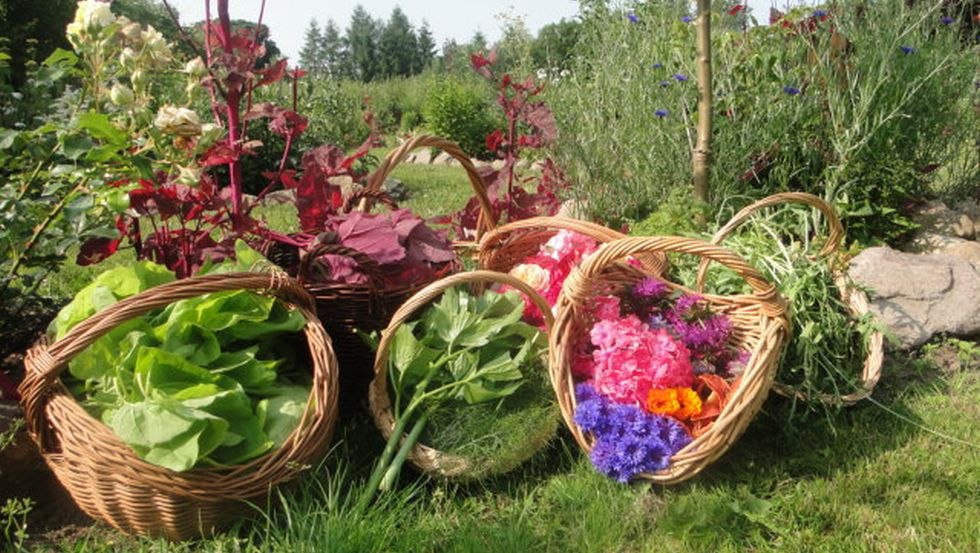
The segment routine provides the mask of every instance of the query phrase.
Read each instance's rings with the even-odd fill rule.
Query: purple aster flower
[[[630,23],[634,23],[634,24],[639,22],[639,18],[635,13],[631,12],[627,14],[627,19],[628,19]]]
[[[682,74],[675,74],[674,73],[673,78],[679,82],[684,82],[688,80],[688,77]]]
[[[784,93],[793,96],[800,94],[801,90],[799,88],[792,86],[785,86],[783,89]]]
[[[659,82],[659,86],[663,88],[668,87],[670,86],[671,82],[666,80]]]
[[[645,277],[633,286],[632,292],[634,296],[648,298],[659,298],[668,292],[669,288],[663,281],[654,277]],[[666,116],[666,110],[657,110],[664,111]]]
[[[696,294],[683,294],[676,300],[674,308],[672,312],[674,316],[680,319],[686,318],[691,314],[687,313],[700,302],[704,299],[701,296]]]
[[[690,16],[684,16],[679,19],[684,23],[690,23],[694,21],[694,18]]]
[[[908,55],[912,54],[916,52],[916,48],[913,47],[908,45],[901,45],[900,48],[904,54]]]
[[[940,22],[944,25],[951,25],[956,20],[952,17],[948,16],[945,16],[940,19]]]
[[[663,118],[667,117],[669,115],[669,111],[664,109],[659,109],[654,112],[654,113],[657,117],[662,119]]]

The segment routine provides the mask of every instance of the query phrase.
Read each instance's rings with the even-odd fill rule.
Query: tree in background
[[[352,71],[352,76],[363,82],[373,81],[379,74],[379,51],[378,44],[382,25],[367,12],[362,5],[357,5],[352,14],[351,20],[346,32],[345,40]]]
[[[410,76],[413,72],[413,67],[418,65],[416,58],[418,49],[416,36],[408,19],[400,8],[396,6],[393,10],[388,22],[381,31],[378,42],[379,75],[383,78],[389,78],[397,76]]]
[[[417,45],[416,64],[414,68],[414,73],[419,73],[425,69],[431,64],[435,57],[436,51],[436,46],[435,41],[427,22],[424,19],[418,32]]]
[[[323,28],[319,49],[320,55],[329,75],[336,78],[349,76],[351,72],[344,41],[337,25],[332,19],[328,19]]]
[[[567,69],[574,57],[576,48],[578,44],[582,26],[579,21],[563,19],[558,22],[549,24],[542,27],[532,44],[530,54],[532,62],[536,68],[549,68],[556,67],[560,69]]]
[[[314,76],[323,74],[327,71],[325,65],[321,50],[323,39],[318,23],[315,19],[311,19],[305,33],[304,42],[303,46],[299,54],[299,66]]]

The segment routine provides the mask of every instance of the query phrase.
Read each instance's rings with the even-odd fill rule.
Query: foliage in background
[[[901,209],[910,196],[926,194],[931,170],[957,156],[976,119],[969,107],[973,73],[969,59],[976,51],[961,44],[955,30],[943,23],[936,4],[911,9],[891,0],[858,10],[843,4],[823,10],[798,9],[772,26],[716,33],[713,39],[716,109],[712,175],[714,208],[735,194],[751,198],[782,190],[805,190],[823,197],[839,208],[853,238],[865,242],[889,239],[909,229]],[[696,122],[694,70],[694,27],[687,22],[686,6],[638,5],[633,18],[602,5],[584,13],[581,46],[583,50],[570,76],[548,94],[563,134],[555,149],[557,159],[594,213],[611,222],[644,218],[677,187],[690,187],[690,154]],[[951,179],[977,183],[976,163]],[[713,16],[720,22],[731,16],[726,12]]]
[[[491,105],[483,86],[469,79],[460,79],[450,75],[442,78],[433,85],[423,107],[423,114],[427,130],[436,135],[456,142],[469,156],[484,159],[490,158],[491,152],[487,147],[485,138],[499,125],[498,115],[491,110]]]

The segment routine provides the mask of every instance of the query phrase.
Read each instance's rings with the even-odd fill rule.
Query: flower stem
[[[427,423],[431,409],[426,409],[414,424],[412,429],[403,441],[401,447],[396,455],[391,462],[382,479],[379,486],[379,491],[386,491],[390,490],[396,480],[409,453],[413,448],[417,442],[420,435]]]

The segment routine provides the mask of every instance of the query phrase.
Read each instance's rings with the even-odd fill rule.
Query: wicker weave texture
[[[870,302],[866,293],[855,285],[841,268],[840,249],[844,236],[844,230],[836,210],[828,203],[814,195],[800,192],[788,192],[771,195],[747,206],[734,215],[712,238],[711,243],[719,244],[755,214],[763,209],[788,203],[798,203],[810,206],[821,212],[829,229],[827,240],[817,257],[825,257],[832,270],[833,278],[842,300],[853,316],[860,317],[870,313]],[[884,358],[884,337],[882,332],[876,330],[870,334],[866,345],[867,353],[857,385],[857,390],[846,395],[820,394],[816,399],[829,404],[852,405],[870,396],[880,377]],[[777,381],[772,388],[779,394],[804,400],[810,399],[804,392]],[[702,289],[709,260],[703,260],[698,270],[698,290]]]
[[[40,343],[29,351],[25,360],[26,373],[20,392],[30,435],[39,446],[42,456],[81,508],[89,515],[124,532],[179,540],[211,534],[252,509],[246,502],[263,503],[273,487],[293,479],[321,459],[328,448],[337,414],[337,363],[330,340],[314,313],[312,300],[297,282],[281,274],[230,273],[195,277],[159,286],[118,302],[77,325],[66,336],[52,344]],[[82,409],[58,377],[72,358],[117,325],[174,302],[214,292],[245,289],[269,293],[299,311],[308,320],[303,332],[308,343],[313,380],[309,403],[298,424],[280,448],[242,465],[217,468],[196,468],[178,473],[142,460],[107,427]]]
[[[642,473],[638,478],[665,484],[677,483],[692,477],[722,455],[745,430],[766,398],[772,384],[777,362],[789,330],[785,301],[763,276],[734,253],[715,245],[680,237],[629,237],[604,244],[568,277],[558,301],[556,317],[549,344],[549,370],[564,420],[578,444],[586,451],[592,451],[593,437],[580,430],[573,420],[576,405],[571,367],[575,346],[587,330],[585,316],[592,297],[599,291],[622,291],[635,282],[635,275],[605,271],[607,267],[628,257],[651,253],[664,254],[674,252],[707,258],[727,266],[747,281],[753,290],[751,294],[731,296],[702,295],[715,312],[725,313],[732,321],[734,345],[749,352],[750,357],[743,372],[733,384],[733,392],[712,426],[672,457],[669,467],[656,473]],[[673,290],[692,291],[675,283],[666,282]]]
[[[480,270],[454,274],[432,283],[414,295],[400,307],[381,336],[374,363],[374,377],[369,388],[369,405],[374,422],[386,439],[390,438],[395,422],[388,387],[388,358],[393,337],[400,326],[406,323],[421,309],[427,307],[446,290],[455,286],[468,285],[479,287],[495,283],[507,285],[517,289],[528,296],[538,307],[544,315],[546,330],[551,331],[553,318],[547,301],[521,280],[504,273]],[[473,468],[468,460],[435,449],[417,442],[409,454],[409,461],[422,471],[443,477],[465,477]],[[535,452],[528,450],[528,457]]]

